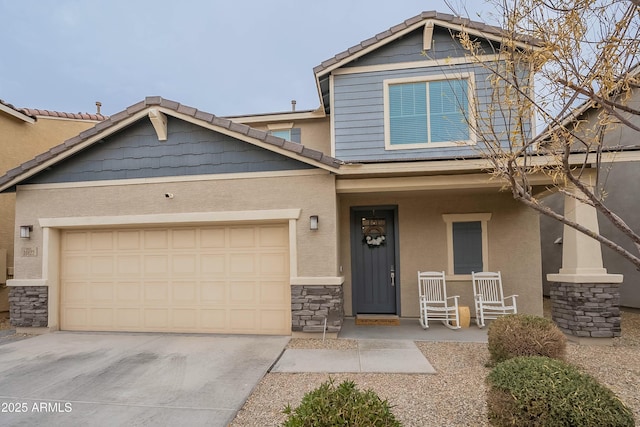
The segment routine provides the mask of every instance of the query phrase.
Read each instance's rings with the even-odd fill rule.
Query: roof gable
[[[155,118],[158,113],[177,118],[195,125],[221,134],[311,166],[333,171],[337,170],[340,165],[339,161],[318,151],[307,148],[300,144],[290,142],[245,125],[235,123],[229,120],[159,97],[148,97],[143,101],[137,103],[99,123],[87,130],[12,170],[8,171],[6,175],[0,178],[0,192],[26,182],[30,178],[43,171],[56,165],[93,145],[101,142],[110,136],[142,120],[149,121],[150,112]]]
[[[219,174],[232,173],[268,172],[288,170],[313,169],[313,166],[247,143],[234,138],[173,117],[168,117],[168,131],[166,140],[159,141],[154,128],[149,120],[141,120],[45,170],[24,181],[23,184],[38,184],[166,177]]]

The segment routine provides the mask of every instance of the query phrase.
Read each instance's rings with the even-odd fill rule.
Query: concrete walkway
[[[405,373],[435,373],[434,369],[412,340],[357,340],[357,349],[349,350],[303,349],[287,349],[273,367],[271,372],[324,372],[329,373],[352,372]]]

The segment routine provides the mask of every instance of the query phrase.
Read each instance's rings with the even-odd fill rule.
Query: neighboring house
[[[342,315],[377,314],[419,318],[417,270],[446,270],[450,295],[460,295],[462,304],[473,306],[471,271],[501,271],[506,292],[519,295],[518,306],[522,313],[542,314],[539,215],[518,202],[483,170],[488,166],[475,147],[479,142],[462,116],[472,108],[489,115],[486,92],[491,90],[486,70],[468,60],[456,37],[462,26],[486,45],[500,43],[500,29],[444,14],[425,12],[336,55],[314,69],[321,105],[318,110],[223,118],[158,97],[149,97],[12,170],[0,179],[0,192],[17,192],[16,224],[33,227],[28,238],[16,237],[15,277],[11,283],[13,325],[69,330],[144,331],[281,334],[319,330],[330,309]]]
[[[0,174],[5,174],[8,170],[13,168],[84,130],[89,128],[105,118],[101,115],[89,114],[75,114],[33,109],[19,108],[0,100]],[[13,273],[14,255],[14,237],[16,230],[14,226],[15,202],[15,194],[9,193],[0,194],[0,312],[9,312],[8,291],[5,285],[7,278],[11,278]]]
[[[632,230],[640,230],[640,197],[636,191],[630,191],[630,187],[640,182],[640,166],[637,161],[605,162],[601,166],[598,183],[603,186],[606,195],[605,204],[623,219]],[[604,247],[603,254],[604,267],[611,272],[623,274],[624,279],[620,286],[620,305],[628,307],[640,308],[640,272],[630,262],[607,247]],[[541,222],[541,236],[544,294],[548,296],[552,285],[546,278],[548,274],[557,272],[562,262],[562,224],[542,215]],[[622,125],[614,128],[605,129],[602,138],[603,152],[623,152],[627,153],[640,150],[639,133],[627,126]],[[590,104],[585,104],[578,109],[567,124],[576,122],[581,133],[584,129],[593,131],[597,129],[598,113]],[[601,234],[610,238],[631,252],[637,254],[637,250],[630,239],[617,229],[605,217],[600,217],[598,222]],[[553,194],[544,200],[556,209],[562,206],[563,198],[561,194]],[[640,90],[634,87],[628,104],[640,109]],[[640,127],[640,118],[627,113],[629,121]],[[637,75],[640,70],[640,65],[633,70]]]

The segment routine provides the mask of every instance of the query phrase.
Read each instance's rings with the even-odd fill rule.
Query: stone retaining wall
[[[44,327],[48,326],[48,288],[45,286],[17,286],[9,288],[10,318],[11,325],[15,327]]]
[[[550,292],[550,296],[552,303],[552,319],[564,333],[578,337],[591,338],[608,338],[619,337],[621,333],[619,302],[620,304],[619,285],[612,284],[553,283]]]
[[[343,297],[342,286],[338,285],[315,286],[307,285],[293,285],[291,289],[292,327],[292,331],[297,332],[323,332],[324,321],[331,311],[334,318],[327,322],[327,332],[340,332],[344,315],[343,308]]]

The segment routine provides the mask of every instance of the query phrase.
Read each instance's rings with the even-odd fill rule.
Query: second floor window
[[[418,81],[413,80],[408,82],[386,83],[386,94],[387,102],[385,106],[387,118],[387,148],[414,148],[431,144],[446,145],[453,143],[468,143],[470,139],[469,112],[469,81],[466,77],[461,79]]]
[[[279,137],[292,142],[301,143],[301,128],[292,128],[290,129],[269,130],[269,133],[277,137]]]

